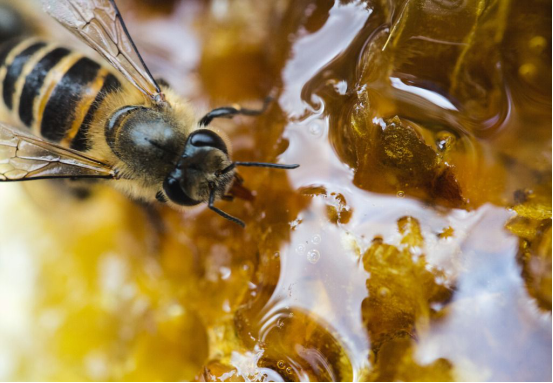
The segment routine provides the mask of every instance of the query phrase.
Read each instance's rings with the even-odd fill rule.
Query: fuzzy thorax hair
[[[114,187],[135,199],[145,201],[154,201],[157,193],[163,190],[162,186],[163,178],[168,174],[159,174],[169,172],[174,163],[167,163],[167,169],[152,169],[148,171],[136,171],[136,168],[123,161],[115,154],[106,140],[105,128],[113,113],[126,106],[142,106],[148,108],[155,108],[153,102],[128,82],[123,81],[123,87],[118,91],[108,95],[98,110],[94,120],[89,129],[89,138],[93,143],[90,155],[114,167],[120,178],[112,183]],[[176,162],[185,145],[186,137],[197,128],[195,117],[192,109],[188,102],[176,94],[169,88],[163,86],[162,90],[169,105],[162,112],[164,116],[174,128],[179,142],[174,161]],[[142,161],[138,157],[136,161]]]

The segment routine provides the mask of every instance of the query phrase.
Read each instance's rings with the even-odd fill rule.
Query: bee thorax
[[[106,124],[106,139],[113,152],[137,175],[145,175],[151,182],[160,183],[173,167],[184,144],[184,138],[179,127],[163,114],[145,107],[129,106],[118,110]]]

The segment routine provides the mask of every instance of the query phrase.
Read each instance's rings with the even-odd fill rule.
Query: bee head
[[[284,169],[294,169],[300,165],[284,165],[267,163],[247,162],[234,162],[230,160],[227,147],[222,138],[213,131],[206,129],[200,129],[191,133],[187,139],[183,153],[175,167],[164,180],[163,187],[166,195],[175,204],[185,206],[193,206],[203,202],[208,204],[209,208],[223,217],[244,227],[244,222],[224,212],[213,205],[214,201],[222,198],[231,186],[236,172],[236,166],[265,167]]]
[[[184,150],[175,167],[164,180],[163,186],[165,194],[173,203],[184,206],[192,206],[202,203],[209,203],[210,199],[215,200],[220,199],[230,187],[234,177],[235,170],[229,157],[227,148],[222,138],[213,131],[206,129],[200,129],[191,133],[187,139]]]

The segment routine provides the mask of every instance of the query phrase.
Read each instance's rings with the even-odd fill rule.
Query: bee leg
[[[70,190],[71,195],[78,200],[84,200],[89,198],[92,194],[92,190],[88,187],[78,186],[73,186],[75,187],[70,187],[69,192]]]
[[[164,78],[160,77],[159,77],[154,80],[156,81],[158,85],[166,87],[170,87],[170,84]]]
[[[24,36],[22,35],[33,33],[32,28],[29,26],[27,21],[21,13],[20,10],[7,4],[1,3],[0,6],[0,42],[4,42],[17,37]]]
[[[160,213],[154,205],[146,203],[141,202],[137,202],[139,206],[143,209],[145,215],[152,234],[147,242],[147,246],[149,251],[154,254],[158,254],[160,252],[162,240],[164,235],[167,231],[167,228],[164,222]]]
[[[243,108],[238,105],[230,106],[226,107],[222,107],[214,109],[208,113],[200,120],[199,125],[202,126],[208,126],[214,118],[231,118],[237,115],[257,116],[263,113],[267,108],[270,103],[273,99],[272,97],[267,97],[264,101],[262,108],[257,110],[253,109],[249,109]]]
[[[59,180],[62,182],[53,182],[52,184],[58,185],[64,187],[61,189],[71,197],[79,201],[83,201],[87,199],[91,196],[93,192],[92,187],[96,184],[96,180],[91,180],[75,179],[71,178],[66,180]]]
[[[232,195],[223,195],[222,198],[222,200],[232,202],[234,200],[234,196]]]

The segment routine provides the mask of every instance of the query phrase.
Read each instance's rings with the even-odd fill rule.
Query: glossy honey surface
[[[104,186],[93,187],[90,197],[79,201],[61,185],[44,182],[0,185],[0,380],[407,381],[496,380],[551,381],[551,2],[494,0],[335,0],[216,0],[122,1],[118,2],[129,29],[153,74],[164,78],[195,105],[199,117],[211,108],[236,103],[256,108],[269,93],[276,99],[259,118],[241,117],[212,123],[229,134],[235,160],[298,163],[301,167],[293,171],[247,168],[239,170],[254,199],[217,202],[217,206],[247,222],[245,230],[201,206],[182,214],[159,205],[149,210]],[[81,45],[44,20],[43,33]]]

